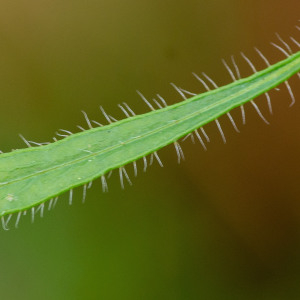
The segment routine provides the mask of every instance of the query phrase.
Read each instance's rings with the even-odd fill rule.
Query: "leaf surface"
[[[300,51],[286,59],[266,69],[246,78],[203,94],[197,95],[185,101],[154,111],[122,120],[109,125],[92,129],[78,133],[48,145],[18,150],[0,155],[0,216],[26,210],[71,189],[89,182],[105,174],[111,170],[116,169],[156,151],[210,122],[237,107],[261,95],[282,83],[300,71]]]

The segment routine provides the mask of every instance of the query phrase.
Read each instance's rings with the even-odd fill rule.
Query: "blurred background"
[[[139,161],[139,176],[134,180],[131,166],[127,168],[134,184],[122,190],[116,174],[109,181],[109,193],[102,194],[100,181],[95,181],[85,204],[81,203],[82,189],[75,190],[74,203],[70,208],[67,203],[67,195],[61,196],[56,208],[31,225],[29,217],[21,219],[20,228],[0,233],[0,299],[299,299],[300,287],[300,162],[299,158],[300,140],[299,130],[300,98],[299,80],[293,78],[290,82],[297,100],[295,106],[288,108],[291,101],[285,88],[271,92],[274,115],[269,114],[264,96],[256,101],[271,125],[267,126],[250,105],[246,105],[247,124],[243,127],[239,110],[232,112],[241,133],[237,135],[226,117],[220,120],[228,142],[224,145],[214,123],[205,127],[211,139],[207,152],[187,140],[181,144],[187,160],[178,166],[174,147],[170,146],[159,152],[165,167],[161,169],[156,163],[144,174]],[[96,1],[19,0],[15,1],[1,1],[0,20],[0,150],[5,151],[25,146],[17,134],[22,133],[27,139],[40,142],[50,141],[58,128],[76,131],[76,125],[85,125],[81,110],[85,110],[91,119],[105,122],[97,107],[101,104],[111,114],[117,118],[123,116],[116,105],[125,100],[138,113],[147,112],[146,108],[135,92],[136,88],[150,98],[159,92],[171,104],[181,100],[168,83],[173,82],[193,92],[203,92],[202,88],[190,73],[206,71],[220,85],[230,83],[230,78],[220,60],[235,55],[244,76],[251,75],[251,70],[239,56],[241,50],[261,69],[265,67],[252,47],[257,46],[273,63],[285,57],[268,43],[276,40],[275,31],[286,40],[292,35],[300,41],[300,32],[295,29],[299,17],[300,0],[255,0],[251,1],[229,0],[142,1],[132,0]]]

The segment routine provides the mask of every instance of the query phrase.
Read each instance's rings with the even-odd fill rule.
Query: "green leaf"
[[[228,85],[203,94],[197,95],[189,99],[171,106],[144,114],[128,118],[109,125],[88,130],[68,137],[48,145],[18,150],[0,155],[0,216],[23,211],[42,203],[78,186],[84,185],[112,170],[122,167],[160,149],[212,121],[236,107],[240,106],[279,85],[300,71],[300,51],[286,59],[274,65],[247,78],[235,82]]]

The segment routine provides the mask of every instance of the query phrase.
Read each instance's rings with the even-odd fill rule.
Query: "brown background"
[[[85,205],[81,204],[81,189],[76,190],[73,207],[67,207],[67,195],[62,196],[56,208],[32,226],[27,218],[22,219],[19,230],[0,231],[0,287],[2,299],[298,299],[300,290],[300,211],[299,160],[300,138],[299,132],[300,96],[299,79],[295,77],[290,81],[297,100],[296,105],[289,109],[290,98],[285,89],[271,92],[274,114],[270,117],[264,97],[258,98],[257,102],[271,124],[265,125],[250,105],[246,105],[247,124],[242,127],[239,109],[232,113],[242,133],[236,134],[227,118],[220,118],[228,143],[224,145],[214,123],[206,127],[211,139],[207,152],[187,141],[182,145],[186,158],[184,163],[177,165],[175,150],[170,146],[160,152],[165,168],[154,165],[146,174],[141,171],[133,186],[122,191],[116,174],[109,181],[110,193],[101,193],[100,182],[96,181]],[[298,0],[246,1],[235,0],[191,1],[93,1],[19,0],[1,2],[0,14],[0,149],[4,151],[25,146],[18,136],[21,132],[27,139],[41,142],[50,140],[58,128],[74,131],[77,124],[85,124],[80,111],[85,110],[93,120],[104,121],[97,107],[101,104],[116,118],[122,116],[116,105],[125,100],[138,112],[145,112],[146,108],[135,92],[137,88],[149,98],[160,92],[171,104],[181,99],[168,84],[173,82],[191,91],[202,92],[202,88],[190,73],[205,71],[220,85],[231,82],[220,60],[235,55],[244,76],[250,75],[250,69],[238,55],[243,50],[260,69],[264,67],[252,48],[258,46],[273,63],[285,57],[268,43],[276,40],[275,31],[287,40],[291,35],[300,40],[300,32],[294,28],[298,22],[300,5]]]

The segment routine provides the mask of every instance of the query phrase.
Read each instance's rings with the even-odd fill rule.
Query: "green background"
[[[195,146],[188,140],[181,144],[187,160],[178,166],[174,147],[168,147],[159,152],[165,167],[161,169],[156,163],[145,174],[141,171],[143,163],[139,162],[139,176],[134,180],[131,165],[127,169],[134,184],[121,190],[117,173],[109,180],[109,193],[102,194],[100,181],[95,181],[85,204],[81,204],[82,189],[75,189],[73,206],[67,206],[68,195],[61,196],[57,207],[32,224],[27,216],[21,219],[20,228],[0,233],[0,299],[273,299],[300,299],[300,210],[299,161],[300,138],[299,131],[300,95],[299,80],[295,77],[291,82],[297,101],[293,108],[289,108],[290,99],[285,89],[271,92],[275,115],[269,116],[265,98],[261,97],[256,101],[272,125],[265,125],[250,105],[246,105],[247,124],[242,127],[239,109],[232,113],[242,133],[237,135],[226,117],[219,119],[228,141],[224,146],[214,123],[206,127],[211,140],[206,153],[198,142]],[[181,100],[168,83],[173,82],[191,91],[202,92],[202,88],[190,73],[205,71],[220,85],[231,82],[220,60],[235,55],[244,76],[250,75],[250,69],[238,56],[240,51],[244,51],[260,69],[264,67],[252,48],[258,46],[273,63],[285,57],[269,45],[269,41],[276,41],[275,32],[279,32],[286,40],[291,35],[299,40],[300,32],[293,27],[298,23],[300,5],[298,0],[212,1],[136,1],[98,1],[18,0],[14,1],[1,1],[0,20],[0,150],[5,151],[25,146],[18,136],[21,132],[27,139],[40,142],[50,141],[58,128],[75,131],[76,125],[85,125],[80,111],[85,110],[92,119],[105,122],[97,107],[101,105],[116,118],[123,116],[116,105],[126,100],[138,114],[148,110],[136,94],[136,88],[150,98],[159,92],[170,104]]]

